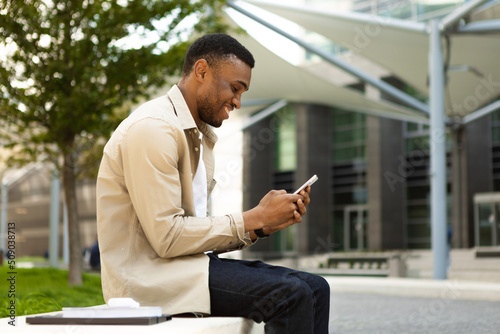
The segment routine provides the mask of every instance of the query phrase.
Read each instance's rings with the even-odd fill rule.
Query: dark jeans
[[[210,258],[209,275],[209,285],[211,301],[211,315],[216,316],[235,316],[248,318],[258,322],[265,321],[265,332],[282,334],[297,333],[328,333],[330,293],[329,285],[322,277],[308,273],[277,266],[272,266],[260,261],[235,260],[220,258],[212,254],[208,254]]]

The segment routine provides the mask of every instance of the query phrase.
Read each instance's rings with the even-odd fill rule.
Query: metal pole
[[[443,57],[441,45],[441,37],[438,20],[432,20],[431,26],[429,61],[430,93],[429,103],[430,105],[430,152],[431,166],[430,175],[431,197],[431,241],[433,256],[433,271],[435,279],[446,279],[447,263],[446,265],[447,253],[447,218],[446,169],[446,138],[444,100],[444,78]]]
[[[243,131],[252,126],[263,119],[270,116],[276,112],[277,111],[286,106],[289,103],[285,100],[280,100],[270,106],[266,107],[265,109],[260,111],[256,114],[252,115],[249,119],[245,121],[240,130]]]
[[[463,124],[466,124],[471,122],[475,120],[488,115],[496,111],[500,110],[500,100],[499,100],[479,109],[472,113],[467,115],[463,118]]]
[[[50,217],[50,228],[49,251],[49,258],[50,266],[57,268],[58,266],[59,244],[59,214],[60,192],[60,182],[58,173],[56,171],[52,174],[51,189],[51,194]]]
[[[471,0],[473,1],[466,2],[463,6],[459,7],[455,10],[442,19],[440,23],[438,23],[440,31],[443,31],[453,26],[479,6],[488,1],[489,0]]]
[[[500,19],[495,19],[497,20],[492,20],[473,22],[467,24],[463,26],[458,27],[454,33],[461,33],[468,34],[466,33],[477,34],[483,34],[498,33],[500,30]]]
[[[1,218],[1,233],[0,246],[0,250],[4,252],[2,256],[5,256],[6,248],[7,222],[7,216],[8,186],[7,182],[4,180],[2,180],[2,197]]]

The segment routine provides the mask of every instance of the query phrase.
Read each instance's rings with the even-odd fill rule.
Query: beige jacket
[[[144,306],[162,306],[164,313],[174,314],[188,312],[210,313],[210,301],[208,285],[208,272],[209,258],[203,253],[209,251],[221,252],[245,248],[252,243],[244,229],[242,214],[238,213],[219,217],[196,218],[193,202],[192,181],[198,164],[200,143],[204,151],[203,157],[206,168],[209,194],[215,185],[213,148],[217,138],[209,126],[204,123],[199,129],[204,134],[202,144],[199,138],[198,130],[178,86],[173,86],[167,94],[142,105],[120,124],[105,147],[97,181],[97,216],[98,238],[101,255],[102,285],[105,300],[114,297],[131,297]]]

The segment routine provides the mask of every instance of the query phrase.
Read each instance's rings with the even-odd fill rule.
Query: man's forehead
[[[220,64],[220,71],[231,80],[244,86],[245,90],[249,89],[251,74],[251,67],[247,64],[235,56]]]

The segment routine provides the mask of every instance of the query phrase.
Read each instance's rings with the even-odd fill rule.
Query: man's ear
[[[193,72],[195,76],[196,80],[201,81],[199,82],[204,81],[205,78],[209,67],[207,61],[204,59],[200,59],[194,64],[194,68]]]

